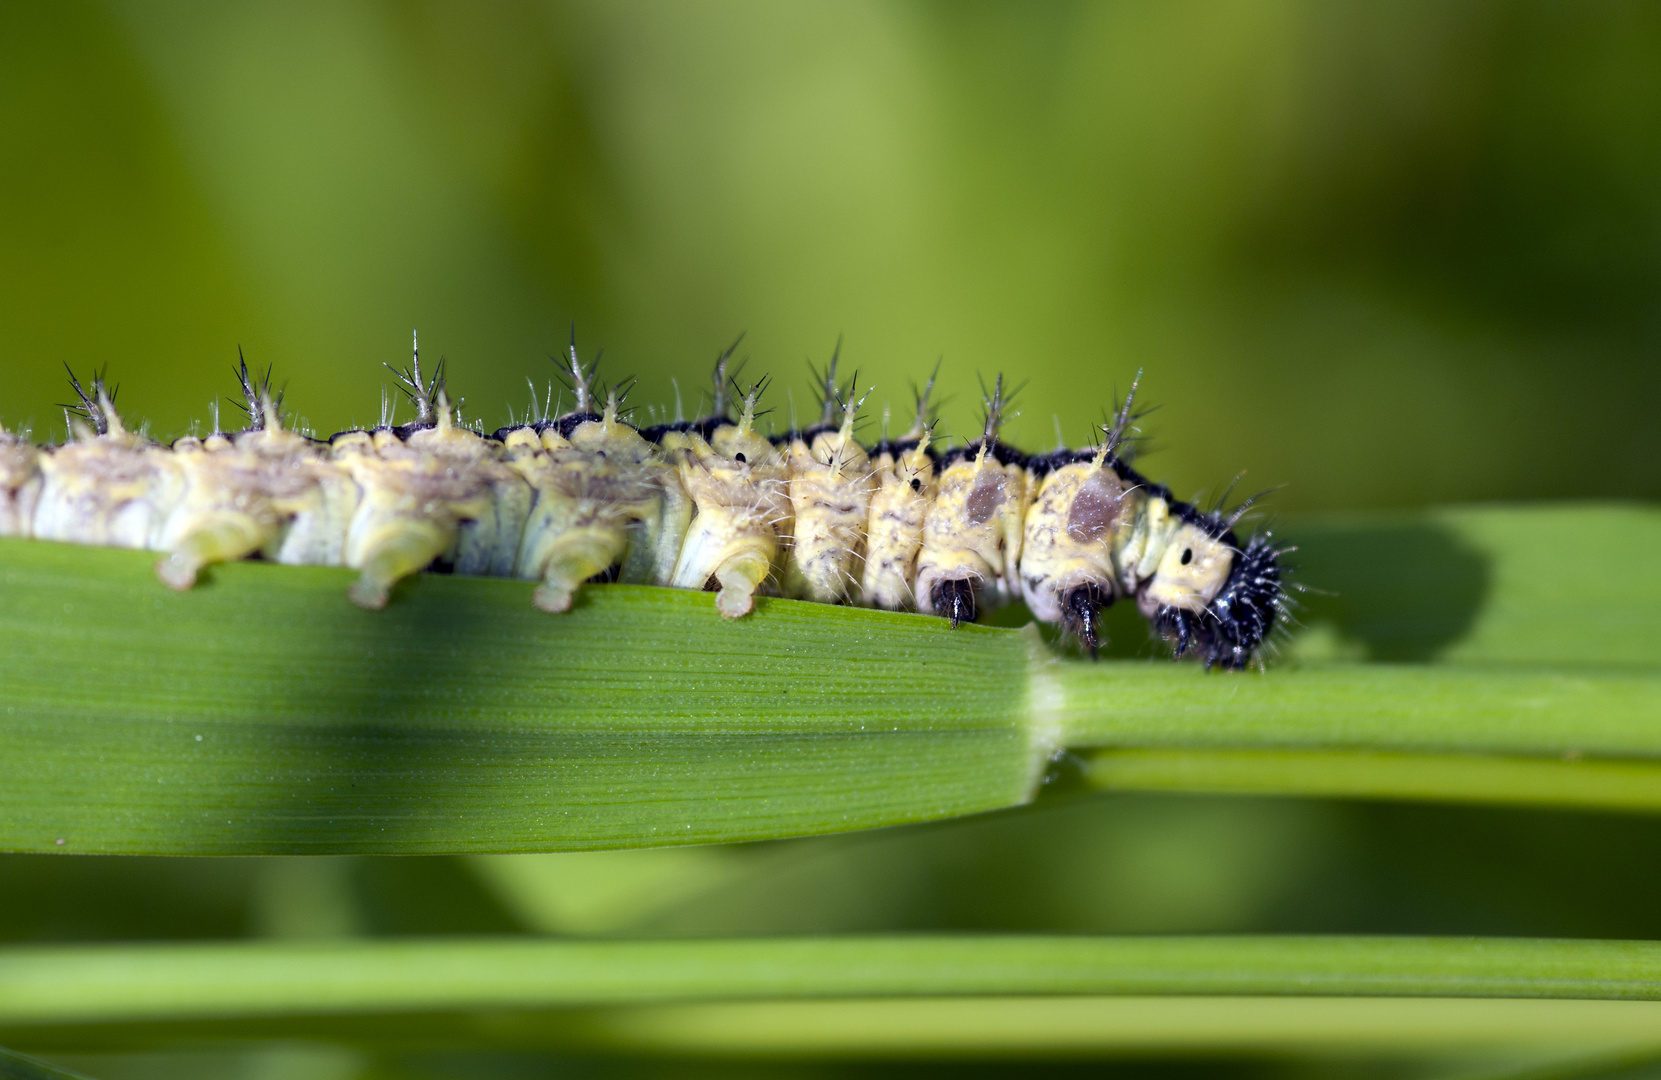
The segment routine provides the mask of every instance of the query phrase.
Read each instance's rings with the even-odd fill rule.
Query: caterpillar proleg
[[[702,419],[639,428],[626,419],[627,384],[601,388],[573,341],[563,364],[574,407],[555,417],[545,405],[491,434],[462,420],[441,362],[425,375],[417,347],[408,368],[394,372],[416,419],[398,426],[385,400],[379,425],[315,440],[284,425],[283,396],[241,362],[235,370],[248,420],[239,432],[183,437],[165,446],[126,428],[102,373],[83,384],[72,372],[67,442],[45,446],[0,428],[0,535],[154,550],[161,582],[185,590],[213,563],[255,556],[286,564],[343,566],[359,572],[348,596],[364,608],[382,608],[399,580],[427,568],[534,581],[533,603],[551,614],[568,610],[583,583],[600,580],[715,591],[720,616],[742,618],[759,594],[903,610],[969,623],[991,607],[1019,599],[1038,620],[1060,626],[1094,657],[1103,642],[1102,613],[1113,602],[1131,602],[1176,654],[1233,670],[1257,661],[1287,608],[1277,550],[1266,533],[1242,542],[1234,529],[1255,498],[1227,513],[1182,502],[1128,464],[1136,384],[1091,447],[1028,455],[1000,440],[1012,395],[1000,375],[983,393],[984,421],[975,440],[942,449],[931,412],[932,377],[917,398],[915,421],[902,436],[862,446],[855,430],[871,390],[837,383],[838,350],[818,378],[823,399],[816,423],[771,437],[758,429],[766,379],[740,387],[727,348],[715,364],[712,411]]]

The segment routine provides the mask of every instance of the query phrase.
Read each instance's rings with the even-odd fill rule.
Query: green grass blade
[[[1635,553],[1661,549],[1661,513],[1643,506],[1571,506],[1450,508],[1413,515],[1372,515],[1293,522],[1284,532],[1299,544],[1300,580],[1329,593],[1309,595],[1285,664],[1265,678],[1239,680],[1225,697],[1149,666],[1114,670],[1055,665],[1053,692],[1069,745],[1116,747],[1090,757],[1089,777],[1100,786],[1116,789],[1354,796],[1531,804],[1653,811],[1661,808],[1661,709],[1661,568]]]
[[[525,851],[736,841],[871,827],[1011,806],[1028,799],[1056,747],[1426,754],[1448,758],[1422,781],[1382,783],[1376,767],[1336,770],[1324,793],[1427,797],[1487,790],[1503,801],[1585,802],[1561,769],[1513,768],[1496,788],[1496,764],[1479,758],[1661,758],[1661,580],[1631,551],[1661,548],[1661,513],[1617,506],[1446,511],[1417,518],[1304,524],[1291,530],[1313,562],[1312,583],[1353,575],[1343,598],[1314,598],[1287,662],[1266,673],[1214,674],[1167,662],[1046,660],[1029,635],[920,617],[772,600],[740,622],[719,620],[707,595],[623,586],[591,587],[570,615],[550,618],[530,608],[528,584],[425,575],[404,585],[386,612],[360,612],[344,600],[347,572],[246,563],[222,567],[189,595],[160,588],[144,553],[0,540],[0,850],[190,854]],[[1302,790],[1284,758],[1234,757],[1232,790]],[[1647,781],[1632,773],[1596,805],[1654,809]],[[1178,765],[1166,770],[1159,786],[1217,785]],[[1316,662],[1323,650],[1392,662]]]
[[[400,1048],[453,1045],[686,1053],[951,1053],[954,1046],[1001,1052],[1335,1046],[1342,1040],[1380,1047],[1571,1045],[1578,1051],[1661,1048],[1661,944],[1619,941],[1346,937],[909,937],[603,942],[538,939],[389,939],[328,944],[249,943],[12,948],[0,951],[0,1035],[16,1044],[53,1049],[303,1038]]]
[[[313,1043],[389,1053],[404,1058],[424,1050],[544,1051],[559,1055],[741,1057],[781,1059],[1033,1057],[1074,1056],[1113,1057],[1308,1054],[1334,1058],[1333,1075],[1349,1075],[1359,1054],[1396,1058],[1458,1056],[1450,1075],[1539,1077],[1581,1075],[1586,1068],[1661,1057],[1661,1003],[1646,1001],[1444,998],[1080,995],[1032,995],[697,1002],[401,1014],[303,1015],[263,1018],[7,1027],[8,1036],[59,1053],[80,1050],[218,1048],[234,1045]],[[1473,1072],[1472,1054],[1498,1067]]]
[[[28,948],[0,950],[0,1025],[553,1007],[726,999],[1061,994],[1160,995],[1330,995],[1572,998],[1661,1001],[1661,943],[1530,939],[1343,937],[1029,937],[826,938],[605,942],[534,939],[412,939],[309,944],[257,942]]]
[[[1661,812],[1661,760],[1622,760],[1519,758],[1315,750],[1220,750],[1188,748],[1106,750],[1087,756],[1085,770],[1089,783],[1106,790],[1355,797],[1456,802],[1574,807],[1586,809]]]
[[[83,1074],[56,1067],[38,1059],[0,1047],[0,1080],[92,1080]]]
[[[348,572],[247,563],[216,569],[213,583],[181,596],[158,586],[143,553],[18,542],[0,543],[0,847],[16,850],[211,853],[499,851],[727,841],[858,828],[1001,807],[1026,799],[1042,761],[1025,720],[1027,646],[1017,635],[977,627],[954,633],[942,620],[774,601],[743,621],[720,620],[708,594],[619,586],[590,589],[576,611],[554,618],[531,609],[527,584],[426,575],[405,585],[386,612],[358,612],[344,598]]]
[[[1296,581],[1315,590],[1299,596],[1304,629],[1288,650],[1293,660],[1332,657],[1371,661],[1599,669],[1661,669],[1661,564],[1650,555],[1661,548],[1661,511],[1650,504],[1499,505],[1443,508],[1411,513],[1330,516],[1289,521],[1279,533],[1299,548],[1290,557]]]
[[[1467,665],[1335,664],[1223,679],[1194,680],[1167,666],[1120,663],[1089,665],[1055,663],[1050,669],[1064,742],[1072,746],[1283,748],[1291,747],[1537,756],[1661,757],[1661,671],[1604,672],[1589,670],[1546,671]]]
[[[551,1029],[570,1046],[637,1053],[815,1058],[930,1056],[944,1058],[1089,1055],[1107,1057],[1312,1054],[1338,1057],[1322,1075],[1353,1075],[1357,1054],[1419,1057],[1443,1053],[1497,1055],[1510,1059],[1511,1069],[1475,1072],[1467,1057],[1449,1075],[1560,1077],[1540,1067],[1654,1057],[1661,1049],[1661,1006],[1651,1002],[1349,997],[1108,997],[1079,995],[1062,997],[789,1001],[658,1005],[590,1010],[567,1016],[542,1014],[510,1031],[526,1040]],[[1519,1055],[1531,1068],[1516,1068]]]

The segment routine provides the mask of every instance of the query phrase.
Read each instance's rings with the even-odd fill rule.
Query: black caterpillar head
[[[1243,547],[1236,545],[1232,566],[1222,588],[1201,612],[1161,606],[1153,615],[1153,628],[1171,643],[1178,658],[1193,651],[1208,667],[1217,666],[1230,670],[1247,668],[1274,630],[1283,613],[1285,598],[1278,551],[1266,536],[1256,536]]]

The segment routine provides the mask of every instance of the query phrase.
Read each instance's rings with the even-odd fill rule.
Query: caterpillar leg
[[[771,560],[765,553],[753,550],[734,555],[722,563],[713,576],[721,587],[716,602],[717,611],[725,618],[739,618],[749,613],[753,608],[754,593],[771,571]]]
[[[155,569],[158,578],[167,586],[177,591],[187,591],[195,585],[199,571],[210,562],[215,561],[195,552],[185,551],[176,551],[168,556],[156,562]]]
[[[1101,614],[1113,602],[1114,596],[1111,590],[1095,584],[1085,584],[1070,590],[1063,599],[1061,620],[1064,628],[1075,636],[1085,648],[1092,659],[1096,659],[1102,640],[1100,622]]]
[[[252,554],[268,542],[273,531],[246,517],[228,516],[200,524],[171,545],[170,552],[155,564],[156,575],[164,584],[178,591],[186,591],[194,586],[201,570],[211,564],[237,560]]]
[[[372,611],[386,607],[392,586],[400,580],[425,568],[454,543],[455,527],[443,528],[437,522],[416,520],[403,521],[396,527],[386,529],[366,546],[360,558],[353,560],[354,568],[360,569],[360,578],[349,588],[348,597],[354,604]]]
[[[963,623],[973,623],[979,616],[978,590],[978,580],[971,578],[947,578],[936,581],[929,590],[932,613],[949,618],[954,629]]]
[[[533,604],[537,609],[553,614],[562,613],[570,609],[577,588],[589,579],[613,566],[622,556],[627,544],[627,532],[622,528],[584,530],[564,535],[553,545],[542,573],[542,581],[533,593]]]

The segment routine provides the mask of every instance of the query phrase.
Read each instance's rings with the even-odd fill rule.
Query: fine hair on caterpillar
[[[1227,510],[1184,503],[1133,469],[1136,382],[1088,447],[1028,455],[1000,439],[1014,396],[1001,375],[982,387],[983,421],[971,442],[942,445],[932,399],[938,368],[916,395],[911,425],[891,437],[886,409],[874,444],[857,438],[873,388],[839,378],[840,340],[823,370],[813,370],[820,407],[811,424],[781,432],[759,430],[767,379],[740,383],[739,337],[715,359],[707,416],[684,420],[678,400],[672,421],[636,427],[625,404],[632,383],[600,384],[595,360],[581,360],[574,335],[557,364],[571,410],[535,390],[523,418],[493,432],[463,421],[442,360],[424,370],[417,342],[407,368],[390,368],[414,420],[396,425],[397,400],[384,397],[379,423],[318,440],[285,425],[283,392],[239,357],[233,370],[246,423],[240,431],[192,435],[164,445],[126,427],[102,371],[86,381],[70,372],[69,439],[45,446],[0,427],[0,535],[155,550],[160,581],[184,591],[212,564],[254,556],[285,564],[343,566],[359,572],[348,594],[360,607],[382,608],[400,579],[428,568],[532,581],[534,606],[552,614],[566,611],[585,582],[609,581],[714,591],[721,617],[743,618],[760,595],[919,612],[961,624],[1010,601],[1023,601],[1037,619],[1058,626],[1094,657],[1103,644],[1103,612],[1118,601],[1131,602],[1176,654],[1229,670],[1260,663],[1266,643],[1289,615],[1278,550],[1265,533],[1241,541],[1234,528],[1260,495]]]

